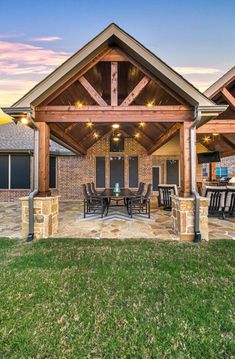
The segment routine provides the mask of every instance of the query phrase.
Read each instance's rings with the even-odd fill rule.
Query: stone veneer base
[[[172,209],[173,227],[175,232],[178,236],[180,240],[187,241],[193,241],[194,237],[194,198],[184,198],[176,196],[172,196]],[[209,240],[208,225],[208,199],[204,197],[200,197],[200,223],[199,223],[202,239],[207,241]]]
[[[53,197],[34,197],[34,239],[46,238],[52,236],[56,234],[58,229],[58,224],[59,202],[59,196]],[[27,239],[29,227],[29,204],[28,197],[19,198],[21,202],[22,216],[22,237]]]

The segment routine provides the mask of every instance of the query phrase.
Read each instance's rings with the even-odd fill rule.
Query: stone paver
[[[96,239],[107,238],[111,238],[115,239],[122,238],[143,238],[167,240],[178,240],[172,229],[172,224],[171,213],[159,209],[153,208],[151,214],[151,219],[147,219],[146,216],[136,216],[132,219],[127,217],[125,208],[116,210],[111,208],[109,215],[102,220],[98,215],[95,216],[91,215],[85,219],[83,218],[81,202],[75,201],[60,201],[59,226],[57,237],[98,238]],[[21,234],[21,210],[19,202],[9,203],[0,203],[0,237],[20,238]],[[235,239],[235,217],[224,220],[216,218],[209,218],[209,239]]]

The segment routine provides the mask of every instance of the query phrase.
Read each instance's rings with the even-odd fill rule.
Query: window
[[[166,163],[166,176],[167,174],[166,183],[169,184],[176,184],[178,187],[179,183],[179,161],[177,160],[167,160]]]
[[[154,167],[152,169],[152,177],[153,191],[158,191],[158,187],[160,180],[160,167],[158,166]]]
[[[227,177],[228,175],[228,168],[226,167],[216,167],[216,176],[219,177]]]
[[[10,155],[10,166],[11,170],[10,171],[11,175],[10,188],[13,189],[29,189],[30,187],[30,156],[28,155]]]
[[[50,178],[49,180],[49,184],[50,188],[56,188],[56,157],[52,156],[50,156],[49,173]]]
[[[96,157],[96,187],[99,188],[105,188],[105,157]]]
[[[138,157],[129,157],[129,187],[133,188],[137,188],[138,186]]]
[[[117,135],[111,135],[110,138],[110,152],[124,152],[124,138],[123,136],[117,137]],[[118,138],[118,141],[113,140],[116,138]]]
[[[9,183],[9,156],[7,155],[0,155],[0,189],[8,189]]]
[[[26,154],[8,154],[4,155],[0,155],[0,189],[30,189],[30,156]]]

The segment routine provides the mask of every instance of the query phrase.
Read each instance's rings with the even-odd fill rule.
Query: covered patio
[[[35,154],[35,183],[34,194],[38,196],[34,201],[34,235],[39,238],[50,235],[68,236],[72,235],[90,237],[112,235],[119,237],[135,236],[131,223],[135,223],[135,230],[142,229],[143,235],[151,238],[160,236],[188,240],[194,239],[194,196],[196,196],[196,155],[197,149],[194,130],[210,120],[215,118],[228,107],[223,104],[216,104],[201,93],[162,61],[121,29],[112,24],[11,107],[11,114],[20,118],[26,116],[38,137],[39,159]],[[113,188],[117,181],[121,187],[136,190],[140,181],[153,184],[152,206],[156,204],[157,185],[161,183],[173,183],[179,187],[179,195],[175,201],[175,221],[173,230],[171,214],[157,209],[152,212],[150,228],[140,219],[136,219],[132,222],[119,223],[123,230],[116,227],[115,220],[105,228],[106,218],[102,223],[102,230],[93,229],[82,220],[77,221],[79,209],[71,203],[60,205],[68,210],[59,213],[58,197],[51,193],[49,186],[49,141],[50,137],[77,155],[77,166],[72,165],[68,170],[69,174],[64,186],[73,188],[82,200],[81,184],[93,181],[98,189]],[[198,199],[204,221],[200,223],[203,239],[208,239],[207,214],[207,201]],[[27,238],[30,213],[27,199],[22,200],[23,236]],[[174,137],[178,137],[179,153],[168,158],[167,152],[158,153]],[[95,218],[90,223],[97,224],[102,222]],[[167,231],[159,234],[160,227]],[[86,225],[91,233],[85,231]],[[64,175],[61,171],[61,180]],[[71,211],[71,216],[66,215]]]

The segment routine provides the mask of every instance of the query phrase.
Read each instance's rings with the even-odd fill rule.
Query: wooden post
[[[49,189],[49,161],[50,151],[49,147],[50,133],[50,129],[47,123],[39,122],[38,121],[37,125],[39,129],[39,194],[37,194],[41,197],[47,197],[51,195],[51,193]]]
[[[118,106],[118,63],[116,62],[111,62],[111,106]]]
[[[211,182],[216,180],[216,163],[209,163],[209,181],[211,181]]]
[[[190,186],[191,182],[190,177],[190,129],[191,123],[189,122],[185,122],[181,125],[180,132],[180,188],[181,186],[180,195],[182,197],[190,197],[191,193]],[[196,160],[195,162],[195,167],[196,165]]]

